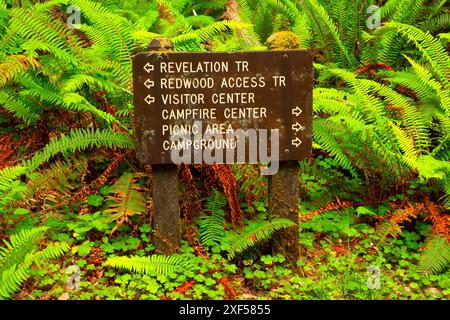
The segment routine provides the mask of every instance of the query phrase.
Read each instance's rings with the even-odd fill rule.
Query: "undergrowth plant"
[[[0,299],[7,299],[9,298],[20,289],[22,284],[30,277],[31,271],[31,267],[36,265],[38,267],[43,268],[48,260],[57,258],[61,256],[69,250],[68,244],[62,243],[50,243],[44,248],[39,251],[39,241],[43,238],[46,228],[42,228],[24,229],[11,236],[9,241],[4,240],[3,245],[0,249]]]
[[[182,206],[186,240],[194,247],[196,261],[192,252],[167,257],[154,254],[150,240],[152,203],[150,182],[151,168],[137,163],[134,152],[132,58],[136,53],[144,51],[151,39],[165,37],[173,42],[175,51],[227,51],[281,49],[307,49],[314,57],[315,83],[313,93],[313,158],[300,162],[302,187],[306,192],[299,203],[300,239],[305,258],[316,262],[313,252],[317,247],[349,256],[349,260],[329,259],[331,274],[346,276],[346,284],[337,284],[335,279],[326,276],[325,267],[317,270],[325,283],[317,289],[304,276],[295,275],[285,284],[295,292],[314,298],[378,296],[360,288],[361,272],[357,267],[358,254],[350,253],[362,243],[369,256],[382,261],[376,250],[389,251],[390,245],[412,230],[421,236],[409,248],[414,258],[404,262],[408,270],[430,278],[446,272],[449,258],[450,158],[450,14],[445,0],[355,0],[228,0],[198,1],[188,0],[116,1],[70,0],[30,1],[0,0],[0,184],[0,228],[6,233],[35,225],[47,225],[58,231],[53,237],[69,239],[83,269],[92,250],[104,250],[106,263],[89,264],[91,269],[109,267],[164,277],[184,272],[208,272],[214,267],[201,261],[215,257],[227,275],[198,280],[206,285],[201,287],[181,278],[173,282],[182,287],[166,294],[171,297],[216,297],[211,288],[220,285],[220,296],[235,297],[230,278],[236,271],[231,262],[251,256],[279,230],[297,227],[293,221],[267,216],[268,178],[260,175],[259,165],[245,165],[181,166],[179,171],[183,186]],[[37,244],[44,230],[38,227],[12,236],[0,253],[0,297],[11,298],[30,274],[30,267],[42,260],[63,255],[69,248],[63,244],[51,244],[39,251]],[[259,267],[246,273],[251,283],[266,289],[275,285]],[[81,17],[79,28],[68,28],[69,8],[79,10]],[[148,279],[152,298],[161,286]],[[343,272],[344,265],[357,271],[355,277]],[[304,261],[301,266],[306,274],[314,269]],[[415,228],[424,224],[429,227],[419,232]],[[375,15],[368,7],[379,5]],[[329,294],[327,286],[339,287]],[[304,284],[303,290],[296,282],[300,279]]]

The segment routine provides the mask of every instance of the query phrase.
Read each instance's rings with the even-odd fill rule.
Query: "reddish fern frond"
[[[433,225],[432,226],[431,231],[436,235],[441,235],[447,239],[450,243],[450,215],[446,213],[440,211],[437,205],[427,199],[425,203],[426,209],[430,215],[423,220],[427,221],[431,221]]]
[[[397,85],[395,89],[398,93],[402,94],[411,98],[418,102],[419,99],[417,93],[410,89],[402,85]]]
[[[191,225],[193,220],[194,215],[202,211],[202,195],[200,190],[198,186],[199,182],[197,178],[191,170],[195,170],[195,167],[190,165],[182,165],[179,171],[183,185],[183,192],[181,196],[181,210],[183,213],[186,225]]]
[[[209,257],[200,241],[198,239],[197,234],[198,236],[198,231],[194,224],[190,224],[186,223],[186,216],[184,217],[185,221],[186,229],[185,233],[186,239],[192,247],[193,248],[196,255],[201,257],[206,260],[209,260]]]
[[[240,222],[242,215],[237,195],[238,191],[237,183],[236,178],[233,174],[229,165],[219,164],[213,164],[212,168],[221,184],[223,188],[224,193],[228,199],[231,210],[231,222],[234,229],[237,223],[241,223]]]
[[[387,64],[382,62],[377,62],[379,63],[364,65],[364,66],[357,69],[356,72],[360,74],[369,73],[367,72],[375,71],[380,69],[384,69],[388,71],[393,71],[393,68]]]
[[[188,280],[173,290],[173,292],[177,292],[184,295],[185,296],[187,296],[187,292],[192,289],[192,288],[196,283],[196,281],[194,280]]]
[[[218,280],[217,279],[217,284],[222,284],[224,288],[225,295],[225,299],[230,300],[235,300],[238,295],[237,290],[236,292],[235,285],[236,281],[233,279],[228,278],[230,277],[224,277]]]
[[[340,202],[340,201],[336,203],[331,202],[320,208],[316,210],[310,211],[300,216],[300,221],[304,222],[309,220],[313,218],[313,217],[322,213],[330,211],[343,209],[347,208],[351,208],[355,205],[353,203],[346,201],[344,201]]]
[[[411,203],[407,202],[402,204],[400,209],[399,207],[392,215],[385,219],[378,225],[376,229],[376,233],[380,239],[378,243],[379,244],[383,241],[389,236],[395,238],[402,232],[402,223],[411,221],[412,218],[417,218],[418,215],[423,212],[424,207],[425,207],[423,203],[419,203],[414,206]],[[394,204],[390,204],[394,207],[398,206]]]
[[[1,170],[9,166],[13,163],[13,158],[16,153],[14,139],[11,135],[5,135],[0,137],[0,170]]]

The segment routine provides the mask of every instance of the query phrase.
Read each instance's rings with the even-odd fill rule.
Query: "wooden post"
[[[174,253],[179,247],[181,235],[180,228],[180,209],[178,183],[178,170],[176,165],[172,164],[152,165],[153,182],[152,187],[153,191],[154,205],[153,220],[152,220],[154,235],[153,241],[156,253],[169,254]],[[172,51],[174,46],[168,38],[158,38],[152,40],[148,46],[148,51]]]
[[[279,165],[279,170],[277,174],[269,177],[269,213],[270,217],[276,217],[285,218],[293,221],[296,226],[279,231],[275,237],[275,250],[285,255],[291,262],[295,263],[300,258],[299,232],[298,227],[298,200],[300,192],[299,173],[299,166],[297,161],[281,161]]]
[[[178,192],[178,174],[177,166],[172,164],[166,164],[162,165],[152,165],[153,177],[153,191],[154,203],[153,224],[154,236],[153,241],[156,252],[166,254],[172,254],[178,249],[181,236],[180,233],[180,208]]]
[[[278,173],[269,177],[269,216],[284,218],[291,220],[295,223],[295,226],[279,231],[274,238],[275,242],[274,250],[283,254],[293,263],[297,262],[300,256],[299,232],[298,227],[299,220],[298,217],[298,199],[300,195],[300,188],[299,177],[300,169],[297,161],[280,161]],[[268,40],[268,49],[282,50],[293,49],[297,49],[300,43],[298,36],[291,32],[285,31],[273,34]]]

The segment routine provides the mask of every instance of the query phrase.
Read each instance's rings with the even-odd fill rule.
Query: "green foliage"
[[[46,228],[34,228],[32,229],[24,229],[10,237],[10,242],[4,240],[4,247],[0,247],[0,299],[10,299],[12,295],[19,290],[21,286],[29,277],[31,272],[30,267],[35,264],[42,267],[45,262],[51,259],[55,259],[61,256],[70,249],[66,243],[49,243],[45,249],[38,250],[39,241],[44,235]]]
[[[223,239],[225,235],[225,212],[223,209],[227,203],[225,196],[218,191],[214,189],[211,196],[206,199],[204,215],[199,222],[199,233],[201,241],[203,245],[210,246],[215,244],[219,244]]]
[[[377,2],[358,0],[237,0],[239,7],[236,12],[230,10],[228,1],[159,0],[155,1],[56,0],[52,1],[0,1],[0,140],[3,133],[14,136],[14,144],[0,146],[0,226],[5,230],[29,228],[36,225],[49,226],[48,238],[73,244],[74,259],[63,261],[81,267],[83,289],[69,291],[70,299],[224,299],[243,298],[242,292],[252,292],[253,298],[314,299],[434,299],[449,296],[448,244],[442,235],[429,236],[430,226],[420,214],[406,226],[388,218],[406,206],[429,202],[442,215],[450,206],[450,59],[448,55],[449,15],[445,0],[387,0],[381,6],[382,27],[376,30],[366,28],[368,6]],[[184,242],[181,254],[168,257],[155,255],[150,241],[151,219],[145,214],[152,206],[146,179],[139,172],[132,151],[122,158],[117,149],[133,150],[132,57],[156,37],[170,37],[177,51],[219,51],[264,50],[279,33],[291,35],[293,45],[312,52],[316,71],[313,98],[313,158],[300,162],[300,179],[303,189],[299,212],[302,259],[294,270],[281,255],[256,257],[266,249],[257,245],[270,239],[277,230],[294,227],[295,223],[284,219],[267,219],[268,178],[260,175],[261,165],[232,165],[243,216],[241,226],[231,229],[226,198],[218,191],[194,190],[199,199],[210,194],[193,212],[183,212],[190,230],[202,240],[191,247]],[[0,297],[10,298],[30,275],[38,279],[29,298],[60,298],[64,291],[65,275],[58,264],[46,264],[46,268],[31,268],[35,264],[63,254],[68,248],[62,244],[51,244],[39,251],[44,229],[35,228],[16,234],[0,251]],[[80,29],[68,29],[66,7],[76,5],[83,13]],[[366,284],[370,265],[381,268],[381,288],[373,291]],[[215,180],[197,168],[202,182]],[[125,269],[139,274],[120,273],[114,269]],[[230,263],[238,254],[240,259],[237,265]]]
[[[277,231],[285,228],[294,227],[295,223],[287,219],[279,218],[275,218],[269,221],[253,221],[251,222],[241,230],[233,231],[229,231],[222,242],[222,246],[228,253],[228,257],[231,259],[235,257],[237,253],[241,253],[253,246],[258,242],[269,240],[273,234]]]
[[[110,201],[108,205],[108,209],[104,210],[103,212],[112,214],[110,220],[116,220],[121,217],[130,216],[138,214],[143,214],[146,210],[146,202],[145,193],[142,192],[140,187],[135,183],[135,176],[131,173],[125,173],[115,182],[109,190],[109,194],[113,194],[113,196],[107,196]]]
[[[34,155],[30,160],[26,161],[21,165],[4,169],[0,171],[0,191],[6,190],[11,182],[23,174],[34,170],[55,156],[60,153],[74,153],[80,150],[84,150],[91,147],[126,148],[130,148],[134,145],[129,136],[122,134],[113,132],[109,130],[89,130],[75,129],[68,135],[63,135],[58,139],[54,139],[39,152]]]
[[[181,272],[187,265],[186,261],[182,258],[174,255],[172,256],[153,255],[148,257],[140,257],[136,256],[130,257],[111,257],[105,262],[105,266],[110,266],[116,268],[122,269],[143,274],[157,274],[166,275],[172,273]]]
[[[68,230],[73,231],[72,236],[77,239],[84,239],[89,231],[93,230],[97,230],[101,232],[104,232],[110,229],[110,216],[98,211],[92,214],[86,215],[75,215],[68,221],[64,223]]]
[[[424,251],[420,259],[418,268],[419,272],[422,272],[428,275],[433,274],[437,274],[443,271],[447,268],[450,257],[450,247],[447,240],[442,236],[436,235],[429,238],[425,245]]]

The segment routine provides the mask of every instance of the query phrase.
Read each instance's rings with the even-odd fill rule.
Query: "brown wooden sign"
[[[153,164],[174,163],[173,154],[190,152],[190,163],[208,163],[203,160],[207,153],[220,163],[229,163],[225,155],[234,153],[233,162],[266,162],[267,156],[276,154],[278,160],[300,160],[310,157],[312,145],[312,99],[313,79],[312,58],[307,51],[289,50],[287,51],[274,51],[221,53],[159,52],[139,53],[134,57],[133,70],[135,109],[135,124],[138,158],[142,163]],[[239,157],[238,152],[242,146],[241,142],[245,142],[245,158]]]

